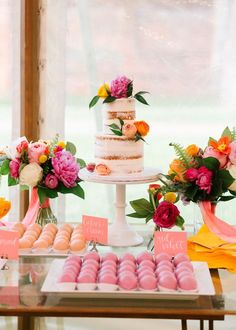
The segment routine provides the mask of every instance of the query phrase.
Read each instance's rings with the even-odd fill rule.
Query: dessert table
[[[224,320],[225,315],[236,315],[236,276],[225,270],[211,270],[211,274],[216,294],[212,296],[197,296],[197,298],[189,300],[179,299],[152,299],[128,298],[117,297],[115,291],[113,297],[104,295],[104,297],[94,298],[83,296],[67,297],[58,293],[48,293],[40,292],[53,259],[47,256],[43,257],[20,257],[19,262],[10,261],[7,263],[8,269],[0,270],[0,316],[18,316],[18,330],[34,329],[37,322],[37,317],[94,317],[111,318],[176,319],[180,320],[180,328],[187,329],[187,320],[193,319],[200,321],[199,328],[204,329],[204,319],[209,321],[208,328],[212,330],[214,325],[214,320]],[[145,250],[145,246],[125,248],[110,247],[100,246],[98,252],[103,253],[114,250],[118,255],[128,251],[136,253]]]

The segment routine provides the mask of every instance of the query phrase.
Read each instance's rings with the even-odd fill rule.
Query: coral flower
[[[174,180],[177,181],[185,182],[184,175],[186,171],[186,167],[184,166],[183,162],[182,162],[178,159],[174,159],[169,166],[170,168],[169,174],[170,174],[174,173],[175,175]]]
[[[134,122],[135,127],[136,126],[138,133],[142,136],[146,136],[148,134],[149,130],[150,129],[148,124],[144,121],[138,121]]]
[[[229,145],[231,141],[231,139],[227,136],[223,136],[225,137],[221,137],[218,141],[210,140],[210,146],[217,150],[221,153],[228,155],[229,154],[231,150]]]
[[[6,198],[0,198],[0,219],[6,215],[9,211],[11,207],[11,202],[10,202],[6,200],[4,199]]]

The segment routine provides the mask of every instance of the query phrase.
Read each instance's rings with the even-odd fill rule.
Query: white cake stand
[[[135,232],[135,231],[127,222],[125,211],[126,205],[126,184],[138,184],[149,183],[157,181],[159,176],[160,170],[151,168],[145,168],[143,172],[141,173],[124,176],[103,176],[99,175],[94,172],[92,173],[88,171],[85,168],[80,171],[79,175],[82,180],[90,182],[108,184],[116,184],[115,218],[113,222],[109,227],[108,234],[108,244],[111,246],[121,247],[134,246],[139,245],[143,243],[143,238]]]

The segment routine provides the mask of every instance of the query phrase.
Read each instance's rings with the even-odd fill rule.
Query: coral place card
[[[19,243],[19,233],[15,231],[5,230],[0,230],[0,257],[4,259],[18,259]]]
[[[154,235],[154,252],[155,256],[158,253],[165,252],[171,255],[175,255],[178,253],[186,253],[187,251],[187,233],[185,232],[168,232],[156,231]]]
[[[109,219],[92,216],[83,215],[82,219],[83,233],[85,237],[85,239],[106,245],[108,242],[108,220]]]

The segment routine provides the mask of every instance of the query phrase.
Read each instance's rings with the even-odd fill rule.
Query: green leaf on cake
[[[71,142],[67,142],[66,145],[66,150],[72,154],[73,155],[77,154],[76,153],[76,146]]]
[[[128,83],[127,93],[127,97],[131,97],[133,92],[133,81],[130,81],[129,85]]]
[[[142,95],[138,93],[137,92],[134,96],[135,100],[136,99],[143,104],[148,105],[149,105]]]
[[[119,130],[111,129],[111,130],[114,134],[118,136],[122,136],[123,135],[121,131]]]
[[[124,125],[124,121],[120,118],[118,118],[121,126],[121,131],[123,126]]]
[[[120,127],[116,124],[114,123],[107,126],[111,128],[111,129],[120,130]]]
[[[115,101],[117,99],[115,97],[108,95],[110,96],[108,96],[104,99],[103,103],[110,103]]]
[[[89,109],[90,109],[94,106],[95,106],[99,99],[99,96],[97,95],[93,97],[89,104]]]

